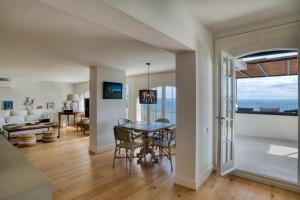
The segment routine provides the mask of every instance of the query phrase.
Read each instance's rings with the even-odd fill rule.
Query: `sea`
[[[253,108],[255,112],[256,111],[259,111],[261,106],[262,107],[275,108],[279,108],[281,113],[282,112],[287,111],[294,110],[298,109],[298,99],[238,99],[237,102],[237,107],[248,108]]]

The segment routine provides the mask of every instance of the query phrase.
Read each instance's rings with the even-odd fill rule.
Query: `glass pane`
[[[165,117],[171,121],[169,122],[175,123],[176,121],[176,87],[170,86],[166,86],[165,95],[166,95],[165,100],[165,110],[166,112]]]
[[[155,121],[157,119],[162,118],[162,88],[161,86],[159,87],[153,88],[151,89],[157,90],[157,104],[150,104],[150,121]]]

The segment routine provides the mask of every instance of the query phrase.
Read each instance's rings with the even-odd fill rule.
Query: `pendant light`
[[[140,104],[156,104],[157,102],[157,90],[151,90],[149,86],[149,76],[150,72],[149,74],[150,63],[146,63],[146,64],[148,67],[148,89],[145,89],[139,90],[139,100]]]

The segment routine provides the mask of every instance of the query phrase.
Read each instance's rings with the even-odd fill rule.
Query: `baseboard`
[[[96,147],[89,145],[89,151],[93,152],[94,153],[98,154],[114,149],[115,145],[116,144],[113,144],[104,146]]]
[[[174,178],[174,183],[185,187],[189,188],[193,190],[197,190],[197,186],[195,180],[188,179],[177,175]]]
[[[214,170],[214,166],[213,165],[209,167],[204,174],[200,177],[200,181],[197,188],[201,187],[201,186],[208,178]]]
[[[199,183],[196,183],[195,180],[188,179],[177,175],[174,178],[174,183],[191,189],[194,190],[196,190],[204,183],[214,170],[214,166],[210,166],[206,171],[200,178],[200,179]]]
[[[281,188],[289,190],[295,192],[300,193],[299,185],[296,183],[292,183],[280,180],[278,180],[264,176],[253,173],[247,171],[241,170],[235,170],[232,174],[240,177],[254,181],[260,182],[266,184]]]

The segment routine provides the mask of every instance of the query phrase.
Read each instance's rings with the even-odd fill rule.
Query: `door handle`
[[[223,120],[226,118],[223,117],[219,117],[219,116],[215,118]]]

